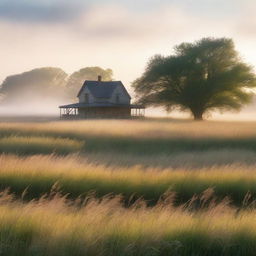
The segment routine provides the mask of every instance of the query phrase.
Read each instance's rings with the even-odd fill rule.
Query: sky
[[[244,61],[256,67],[256,0],[122,0],[6,0],[0,0],[0,33],[1,37],[0,44],[0,82],[8,75],[19,73],[40,67],[51,66],[60,67],[69,74],[86,66],[99,66],[113,69],[115,79],[122,80],[132,94],[129,86],[132,81],[141,75],[149,58],[156,54],[170,55],[174,46],[183,42],[192,42],[203,37],[228,37],[233,38],[237,49]]]

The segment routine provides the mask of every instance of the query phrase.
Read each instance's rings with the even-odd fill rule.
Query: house
[[[90,81],[86,80],[80,90],[77,96],[80,102],[76,103],[67,105],[59,106],[60,112],[60,117],[64,119],[83,118],[129,118],[133,116],[139,117],[144,116],[145,112],[145,107],[141,105],[135,105],[131,104],[131,97],[124,86],[121,81],[102,81],[101,76],[98,76],[98,81]]]

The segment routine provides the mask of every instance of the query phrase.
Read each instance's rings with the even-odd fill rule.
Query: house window
[[[116,103],[120,103],[120,98],[119,94],[116,94]]]
[[[84,101],[85,103],[89,103],[89,96],[87,92],[85,95]]]

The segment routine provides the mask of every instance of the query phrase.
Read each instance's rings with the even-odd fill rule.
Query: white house
[[[60,106],[60,116],[63,118],[71,118],[75,117],[84,118],[127,118],[133,116],[144,116],[145,107],[140,105],[131,105],[131,97],[121,81],[102,81],[101,76],[98,76],[98,81],[90,81],[86,80],[80,90],[77,96],[79,100],[78,103]]]

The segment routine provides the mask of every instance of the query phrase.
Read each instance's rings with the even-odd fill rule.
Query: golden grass
[[[162,169],[164,168],[193,170],[205,168],[218,167],[231,165],[234,166],[242,165],[243,166],[252,166],[256,165],[256,152],[248,150],[234,149],[221,149],[219,150],[210,150],[195,152],[197,151],[185,152],[181,152],[169,154],[158,154],[157,156],[153,156],[130,154],[124,154],[121,152],[115,153],[109,152],[87,153],[82,157],[89,163],[100,165],[119,167],[129,167],[136,166],[160,168]]]
[[[73,156],[64,157],[46,156],[19,157],[15,156],[2,155],[0,158],[0,179],[1,189],[10,187],[12,191],[16,192],[20,194],[27,188],[28,198],[37,197],[47,192],[49,193],[53,185],[57,184],[64,193],[74,197],[94,191],[100,196],[106,195],[110,193],[124,195],[127,200],[133,195],[140,196],[155,202],[168,190],[176,192],[178,197],[177,201],[182,202],[186,201],[195,194],[199,194],[210,187],[214,188],[217,195],[221,198],[228,196],[236,203],[241,205],[244,198],[248,191],[252,192],[252,196],[256,196],[256,174],[254,165],[248,166],[235,165],[196,169],[192,171],[186,168],[176,169],[167,168],[165,169],[139,166],[127,167],[114,167],[87,163],[83,157]]]
[[[225,255],[245,255],[254,256],[256,249],[256,207],[256,123],[171,121],[167,120],[87,120],[88,121],[33,123],[0,123],[0,150],[6,154],[0,155],[0,190],[9,188],[21,202],[4,193],[0,198],[0,255],[9,256],[15,255],[34,256],[42,255],[57,256],[118,256],[122,256]],[[34,156],[16,156],[22,154],[31,154]],[[57,154],[70,154],[61,157]],[[148,201],[137,200],[142,197]],[[238,210],[234,205],[243,207]]]
[[[41,137],[37,137],[12,136],[0,138],[0,152],[8,153],[27,154],[48,154],[55,153],[64,154],[73,153],[82,149],[83,143],[78,141],[65,138],[57,138]]]
[[[252,122],[248,123],[202,122],[181,122],[146,120],[88,120],[86,121],[51,122],[45,123],[0,123],[0,138],[9,136],[38,137],[67,138],[73,140],[78,140],[85,143],[85,146],[81,148],[81,152],[92,153],[101,153],[105,154],[110,153],[136,156],[137,155],[145,155],[158,156],[162,154],[166,155],[181,152],[202,152],[210,150],[239,150],[256,152],[256,123]],[[3,149],[2,152],[9,153]]]
[[[65,134],[67,133],[81,135],[87,134],[88,135],[109,136],[142,137],[167,138],[181,137],[182,138],[200,138],[209,137],[214,138],[219,137],[223,138],[240,137],[256,137],[256,122],[203,122],[183,121],[159,120],[97,120],[75,121],[50,122],[42,123],[0,123],[0,133],[6,131],[15,131],[35,133],[39,134],[43,132],[50,133]]]
[[[106,197],[101,200],[89,197],[83,202],[72,203],[56,194],[49,200],[45,198],[25,204],[15,201],[9,196],[4,193],[0,201],[0,233],[1,241],[0,248],[3,255],[51,255],[62,256],[69,255],[110,256],[125,255],[129,256],[170,255],[254,255],[256,247],[256,214],[255,210],[238,212],[235,208],[230,208],[225,200],[218,204],[214,203],[207,209],[192,212],[183,207],[173,208],[171,200],[160,202],[153,208],[145,208],[143,201],[138,201],[129,208],[123,208],[118,197]]]

